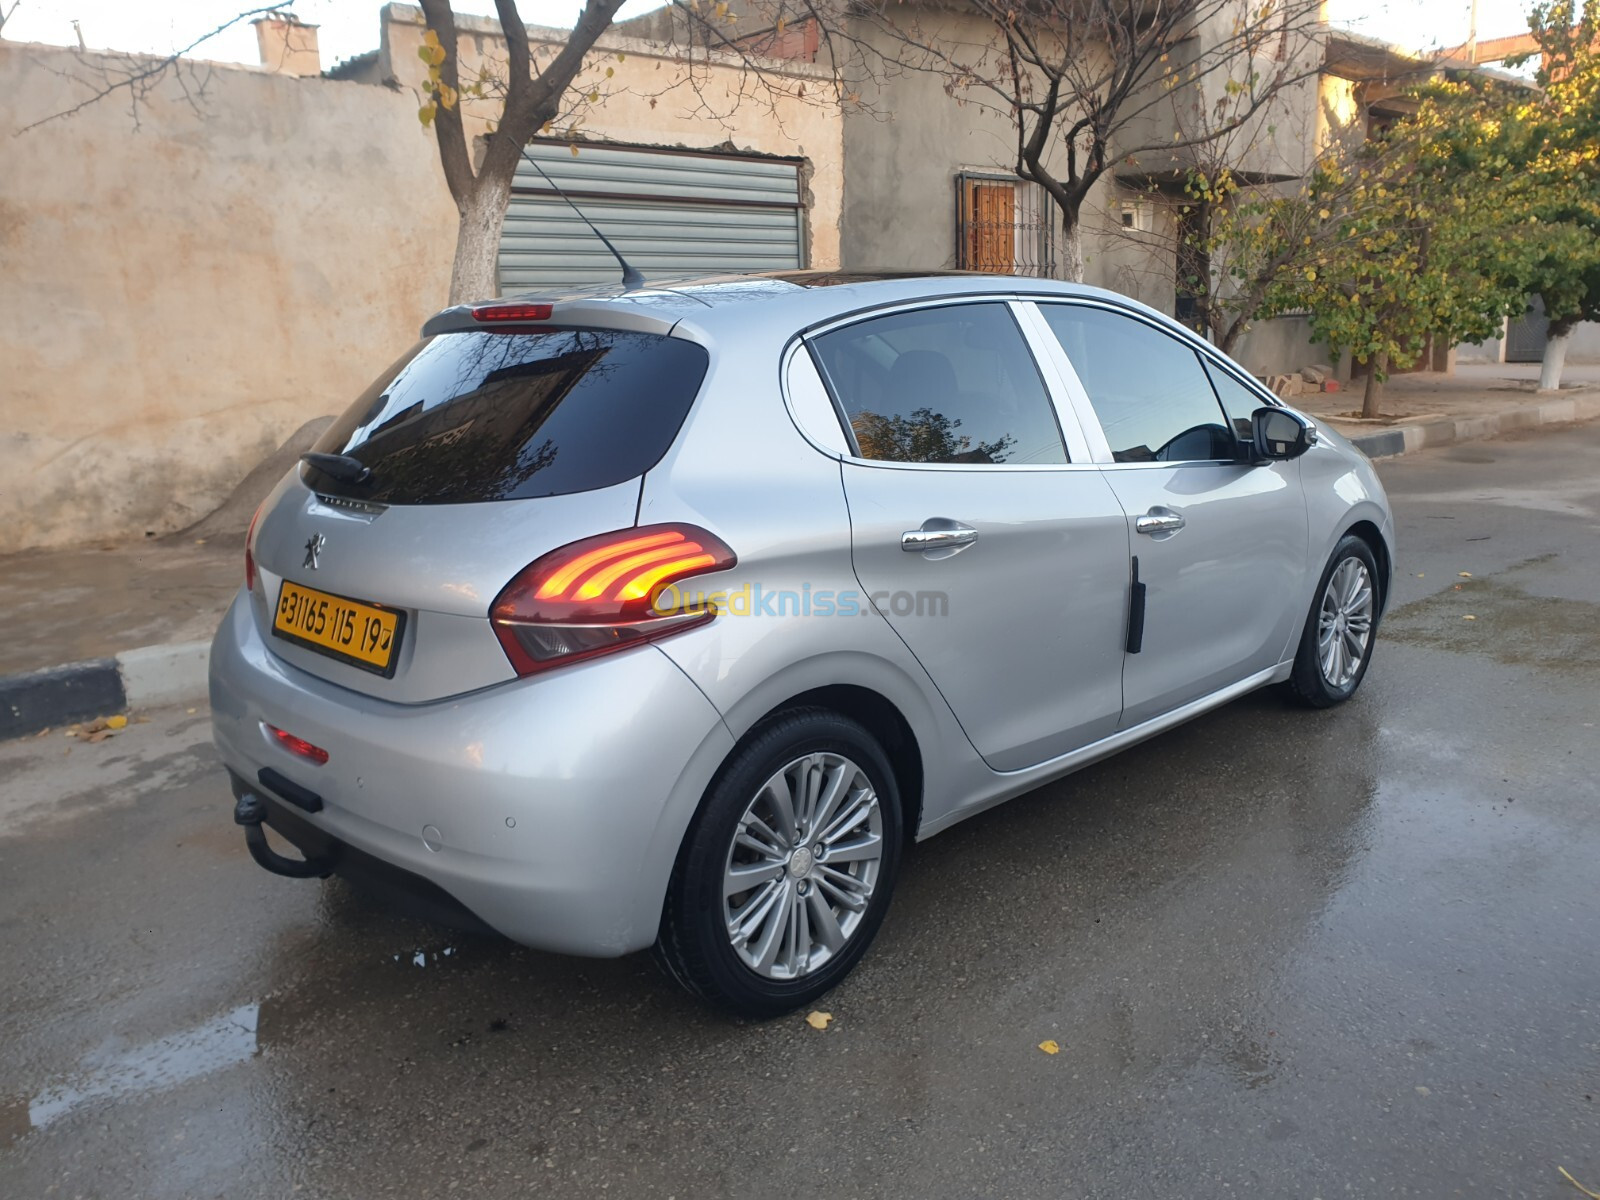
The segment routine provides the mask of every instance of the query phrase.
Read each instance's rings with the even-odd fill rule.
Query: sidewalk
[[[242,578],[242,530],[205,539],[169,538],[127,545],[0,555],[0,740],[143,706],[198,701],[205,696],[206,647]],[[1600,418],[1600,365],[1570,365],[1560,395],[1536,394],[1537,364],[1467,364],[1452,375],[1396,375],[1385,385],[1381,408],[1404,418],[1403,424],[1386,426],[1341,421],[1333,415],[1360,408],[1360,391],[1302,394],[1292,404],[1338,429],[1374,458],[1539,426]]]

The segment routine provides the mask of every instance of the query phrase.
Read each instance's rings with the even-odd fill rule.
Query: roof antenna
[[[625,291],[641,290],[646,286],[646,280],[640,272],[629,264],[605,235],[601,232],[566,194],[543,170],[525,145],[522,150],[522,156],[569,206],[604,245],[616,260],[622,270],[622,282]]]

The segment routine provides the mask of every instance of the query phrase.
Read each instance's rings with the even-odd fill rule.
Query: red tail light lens
[[[262,505],[258,505],[249,526],[245,542],[245,584],[248,591],[253,591],[256,580],[256,566],[253,554],[253,543],[256,526],[261,514]]]
[[[675,593],[670,604],[657,607],[663,592],[687,579],[732,568],[738,558],[719,538],[696,526],[681,524],[666,524],[622,530],[575,542],[546,554],[519,573],[498,595],[489,611],[494,630],[519,676],[633,645],[710,621],[715,615],[715,606]]]
[[[503,303],[472,307],[471,312],[473,319],[480,322],[499,323],[521,323],[547,321],[551,318],[553,311],[552,304]]]
[[[329,756],[327,751],[297,736],[269,724],[266,727],[276,741],[290,752],[319,766],[327,763]]]

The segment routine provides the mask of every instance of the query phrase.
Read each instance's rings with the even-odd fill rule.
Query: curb
[[[22,674],[0,677],[0,740],[34,734],[47,727],[118,713],[132,707],[149,707],[203,699],[207,694],[208,641],[139,648],[108,658],[64,665]]]
[[[1434,420],[1418,424],[1397,426],[1375,432],[1343,435],[1371,459],[1392,457],[1450,443],[1491,438],[1510,431],[1544,425],[1576,423],[1600,418],[1600,389],[1586,389],[1572,396],[1514,408],[1478,417]],[[1339,432],[1337,423],[1311,413],[1314,420],[1322,420]]]

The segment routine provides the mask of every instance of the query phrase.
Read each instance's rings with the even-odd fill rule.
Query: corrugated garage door
[[[575,157],[569,144],[535,144],[527,149],[543,169],[646,278],[710,271],[748,271],[798,268],[803,265],[802,227],[797,164],[790,162],[696,153],[615,148],[581,143]],[[502,293],[510,294],[550,287],[616,282],[620,272],[606,249],[526,161],[519,164],[500,245],[499,266]]]

